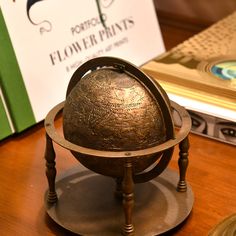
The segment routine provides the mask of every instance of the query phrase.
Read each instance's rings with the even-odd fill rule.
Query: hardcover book
[[[0,128],[1,126],[0,133],[0,140],[14,133],[14,129],[13,129],[10,116],[6,105],[5,100],[2,93],[1,86],[0,89]]]
[[[2,88],[15,130],[19,132],[44,119],[51,108],[65,99],[67,85],[74,71],[84,62],[92,58],[102,56],[114,56],[127,60],[138,66],[143,64],[165,51],[156,15],[155,8],[152,0],[137,1],[133,0],[122,0],[98,1],[93,0],[87,1],[69,0],[53,0],[47,1],[37,0],[33,1],[27,0],[0,0],[0,67]]]
[[[197,117],[201,117],[206,123],[210,123],[208,127],[215,127],[218,121],[225,124],[227,123],[227,127],[223,128],[223,133],[219,137],[214,134],[214,132],[210,132],[209,136],[222,140],[228,141],[236,144],[236,53],[236,12],[235,12],[210,27],[173,48],[169,51],[159,56],[142,67],[145,72],[157,79],[167,92],[172,99],[189,109],[192,115],[193,125],[197,123]],[[201,133],[198,129],[195,129],[196,132]]]

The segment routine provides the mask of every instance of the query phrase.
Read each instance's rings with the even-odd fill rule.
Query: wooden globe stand
[[[58,134],[54,126],[54,121],[57,114],[63,110],[64,103],[60,103],[49,112],[45,120],[46,138],[46,149],[45,153],[46,165],[46,174],[48,181],[49,188],[45,197],[45,203],[48,214],[53,220],[63,227],[75,233],[82,235],[108,235],[110,236],[120,234],[120,225],[123,224],[121,232],[124,235],[156,235],[171,230],[185,220],[191,211],[193,204],[193,194],[189,185],[187,188],[186,177],[186,172],[188,164],[188,156],[189,144],[188,137],[191,127],[191,120],[188,114],[184,108],[171,101],[171,106],[179,115],[182,121],[182,124],[174,138],[167,141],[157,146],[137,151],[103,151],[86,148],[74,144],[66,140]],[[112,188],[112,183],[108,182],[111,178],[104,177],[82,168],[78,168],[75,170],[70,170],[56,180],[56,165],[55,161],[56,155],[53,146],[53,141],[68,150],[83,154],[96,156],[98,158],[124,158],[124,175],[121,183],[119,183],[116,192],[121,192],[123,200],[123,215],[120,211],[120,204],[115,200],[111,198],[109,193]],[[149,155],[162,152],[162,157],[157,165],[144,173],[134,175],[132,169],[132,157]],[[179,145],[179,176],[173,171],[166,169],[160,176],[160,174],[166,167],[176,145]]]

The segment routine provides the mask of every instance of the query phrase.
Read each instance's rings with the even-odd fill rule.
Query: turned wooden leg
[[[134,227],[132,223],[132,212],[134,204],[134,192],[133,194],[134,184],[132,174],[132,162],[127,158],[124,168],[124,176],[122,184],[123,198],[123,205],[125,216],[125,223],[123,229],[123,235],[128,236],[133,236],[134,234]]]
[[[180,175],[179,182],[177,187],[177,191],[181,192],[185,192],[187,190],[187,186],[185,178],[186,178],[186,172],[188,165],[188,159],[189,141],[187,136],[181,143],[180,141],[179,148],[180,149],[179,156],[178,164],[179,166],[179,173]]]
[[[122,200],[123,199],[122,184],[122,178],[116,178],[116,185],[115,196],[117,199]]]
[[[46,133],[46,148],[45,152],[46,168],[46,174],[48,182],[49,188],[48,192],[47,201],[48,203],[52,204],[57,202],[57,194],[55,190],[55,185],[56,171],[55,164],[56,166],[55,159],[55,152],[53,146],[52,139]]]

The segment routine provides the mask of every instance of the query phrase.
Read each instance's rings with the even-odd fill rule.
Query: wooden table
[[[45,132],[42,122],[24,132],[0,142],[0,158],[1,162],[0,183],[0,235],[6,236],[11,235],[33,236],[52,235],[73,235],[57,225],[49,218],[45,212],[44,203],[44,194],[48,186],[45,174],[44,150],[45,146]],[[236,212],[236,147],[192,134],[191,133],[190,138],[190,146],[189,166],[187,174],[187,180],[193,190],[195,197],[195,202],[192,212],[186,221],[179,227],[167,235],[190,236],[199,236],[206,235],[213,226],[226,217]],[[166,25],[161,26],[164,40],[168,49],[181,42],[195,33],[194,31],[188,31]],[[57,158],[57,166],[58,174],[71,167],[80,164],[72,156],[69,152],[56,145]],[[177,171],[177,166],[178,150],[176,149],[169,167]]]

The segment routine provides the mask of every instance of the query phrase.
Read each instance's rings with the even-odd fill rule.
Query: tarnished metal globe
[[[132,75],[114,68],[101,68],[89,73],[82,78],[79,78],[78,82],[71,91],[66,99],[63,111],[63,130],[65,138],[71,142],[80,146],[97,150],[110,151],[129,151],[140,150],[158,145],[166,141],[166,127],[160,105],[148,88]],[[124,158],[105,158],[94,156],[86,156],[73,152],[73,155],[86,167],[98,173],[109,176],[116,177],[121,177],[123,174]],[[132,161],[133,165],[133,173],[139,173],[145,170],[159,158],[160,154],[146,156],[134,157]]]

